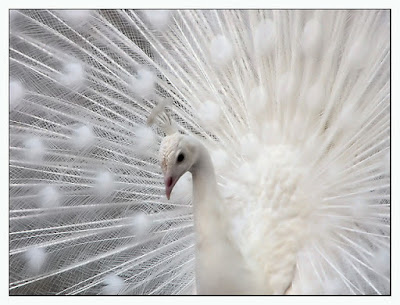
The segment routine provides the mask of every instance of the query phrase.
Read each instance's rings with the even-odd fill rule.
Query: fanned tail
[[[178,130],[201,140],[211,153],[221,192],[228,203],[225,213],[231,224],[231,235],[254,269],[259,270],[276,293],[289,292],[295,294],[390,294],[390,68],[389,12],[385,10],[183,10],[159,11],[117,10],[12,10],[10,17],[10,294],[188,294],[194,291],[194,239],[190,177],[185,175],[176,185],[169,202],[164,197],[163,179],[156,151],[164,133],[170,134]]]

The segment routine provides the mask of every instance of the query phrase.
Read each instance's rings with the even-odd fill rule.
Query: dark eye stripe
[[[181,153],[180,153],[177,158],[177,162],[179,162],[179,163],[183,161],[184,159],[184,155]]]

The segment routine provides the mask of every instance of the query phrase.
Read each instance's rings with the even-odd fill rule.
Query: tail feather
[[[10,294],[185,294],[194,292],[194,234],[189,179],[180,179],[169,202],[164,198],[163,179],[156,150],[163,134],[178,131],[197,137],[211,151],[222,195],[230,202],[225,216],[230,219],[233,237],[251,264],[278,282],[274,269],[277,265],[293,273],[293,280],[287,294],[390,294],[390,36],[390,13],[386,10],[183,10],[159,11],[118,10],[11,10],[10,18]],[[282,243],[291,249],[280,254]]]

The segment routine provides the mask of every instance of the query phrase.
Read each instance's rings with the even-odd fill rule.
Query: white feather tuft
[[[170,117],[166,114],[165,110],[167,106],[171,106],[173,102],[172,98],[162,98],[158,103],[152,110],[147,119],[147,124],[148,126],[152,126],[155,122],[156,118],[160,118],[163,125],[165,126],[165,124],[171,125],[172,121],[168,122],[168,120],[166,120]],[[172,132],[173,133],[176,131]]]
[[[342,110],[338,117],[338,122],[337,127],[342,130],[347,131],[351,129],[354,129],[358,127],[358,119],[359,119],[355,114],[355,110],[353,105],[349,104],[350,105],[345,105],[342,109]]]
[[[26,90],[25,89],[21,82],[17,80],[11,80],[9,86],[9,94],[10,106],[10,110],[12,110],[16,108],[21,102],[25,95]]]
[[[104,171],[99,173],[98,173],[95,179],[95,192],[101,196],[106,196],[110,194],[114,189],[114,178],[112,174],[108,171]]]
[[[157,143],[157,137],[151,127],[145,126],[140,126],[136,128],[134,140],[135,140],[135,150],[140,156],[144,157],[148,157],[154,154],[156,149]]]
[[[351,47],[348,51],[347,58],[348,67],[351,69],[355,70],[359,70],[365,67],[366,64],[368,64],[367,57],[368,59],[368,54],[370,50],[370,47],[362,37],[351,43]]]
[[[351,215],[356,219],[370,216],[370,207],[368,201],[361,197],[356,197],[350,200],[349,199],[349,203],[351,211]]]
[[[95,139],[95,135],[91,127],[86,125],[82,125],[74,129],[72,137],[72,142],[75,147],[79,149],[82,149],[90,147],[94,143]]]
[[[167,10],[145,10],[144,13],[147,19],[150,23],[152,27],[159,31],[161,31],[165,30],[169,23],[171,18],[171,11]]]
[[[276,120],[271,123],[265,122],[262,127],[261,132],[262,140],[266,145],[270,145],[278,142],[280,137],[278,128]]]
[[[212,151],[211,155],[213,163],[217,172],[219,172],[226,168],[229,163],[229,157],[225,150],[221,149],[217,149],[213,151]]]
[[[242,180],[243,183],[250,184],[252,185],[256,183],[258,178],[256,173],[249,163],[243,163],[241,167],[239,168],[238,172],[238,176],[240,180]]]
[[[248,105],[250,112],[254,114],[255,115],[259,114],[257,115],[265,116],[265,111],[267,103],[267,96],[265,88],[262,86],[257,86],[251,90],[247,105]]]
[[[246,158],[252,158],[256,156],[260,151],[259,141],[258,140],[254,133],[248,133],[240,139],[240,143],[241,151],[242,156]]]
[[[26,149],[25,154],[26,159],[33,162],[38,162],[42,161],[45,151],[45,147],[42,141],[39,137],[33,137],[26,140],[25,139],[24,145]]]
[[[322,44],[322,32],[321,25],[316,19],[312,19],[307,22],[304,28],[302,36],[302,44],[303,52],[307,55],[313,57],[317,57],[321,48]]]
[[[136,75],[132,76],[131,79],[132,90],[141,97],[143,98],[147,98],[152,96],[155,92],[155,87],[156,77],[154,73],[148,69],[144,67],[142,67],[137,71]]]
[[[25,252],[25,256],[26,262],[28,268],[28,272],[35,274],[37,274],[42,271],[43,268],[47,259],[48,255],[44,249],[39,247],[32,247]]]
[[[72,63],[67,63],[64,65],[62,73],[60,74],[58,79],[63,85],[72,89],[77,89],[82,86],[85,78],[85,71],[83,65],[79,63],[75,62],[70,62]]]
[[[275,27],[273,21],[269,19],[260,22],[256,27],[254,33],[254,43],[255,51],[259,54],[270,54],[273,50],[275,46]]]
[[[222,35],[216,35],[212,40],[210,46],[210,53],[213,63],[220,67],[226,66],[232,59],[233,55],[233,48],[231,43],[227,38],[226,36]]]
[[[103,284],[105,285],[102,289],[102,294],[105,295],[118,295],[123,294],[124,291],[126,287],[125,281],[119,276],[114,274],[109,274],[104,277]]]
[[[150,216],[143,212],[138,212],[132,217],[131,221],[132,231],[135,235],[136,237],[141,238],[148,234],[149,233],[152,226],[152,220]]]
[[[46,186],[39,192],[38,197],[38,205],[43,208],[52,208],[56,207],[60,205],[60,196],[59,192],[56,188],[56,187],[52,185],[47,185],[49,186]]]
[[[231,182],[233,183],[225,184],[221,187],[221,194],[223,198],[227,199],[231,199],[237,195],[240,184],[235,182]]]
[[[215,102],[208,100],[207,100],[199,107],[198,114],[199,118],[202,122],[204,126],[205,127],[209,129],[215,128],[218,124],[221,116],[221,112],[220,108]]]

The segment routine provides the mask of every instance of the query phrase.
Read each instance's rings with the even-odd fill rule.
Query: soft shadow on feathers
[[[10,266],[9,289],[12,295],[31,294],[196,294],[196,278],[210,285],[202,293],[223,291],[223,285],[245,283],[237,293],[296,294],[390,294],[390,12],[386,10],[182,10],[162,11],[117,10],[10,10]],[[190,173],[184,174],[172,191],[170,200],[166,199],[159,150],[166,122],[161,116],[165,110],[170,117],[171,130],[196,139],[210,155],[221,200],[214,204],[220,215],[203,220],[192,205],[193,180]],[[223,233],[225,242],[235,251],[222,267],[208,251],[214,247],[196,247],[196,232],[214,229],[217,246],[226,250],[217,238]],[[221,283],[212,268],[213,264],[225,271],[228,282]],[[210,268],[195,270],[196,256]],[[255,270],[247,280],[244,270]],[[253,281],[263,289],[248,287]]]

